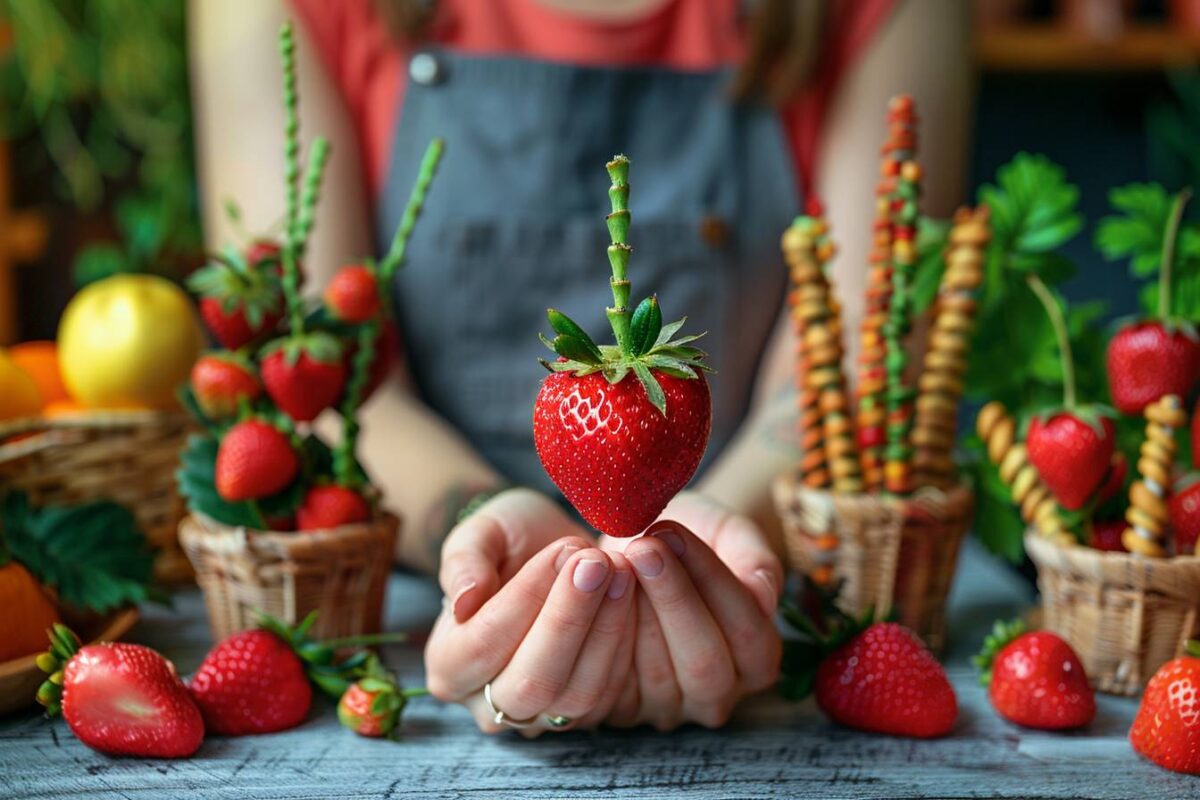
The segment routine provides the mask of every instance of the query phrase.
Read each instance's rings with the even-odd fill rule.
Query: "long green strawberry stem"
[[[1067,325],[1060,305],[1050,290],[1040,277],[1033,273],[1026,276],[1026,281],[1045,309],[1055,335],[1060,353],[1062,365],[1064,392],[1064,407],[1068,410],[1073,410],[1076,406],[1076,384],[1074,363]]]
[[[349,487],[357,483],[359,477],[355,459],[357,440],[360,430],[356,412],[361,404],[375,356],[375,344],[381,324],[375,319],[360,326],[357,333],[357,349],[352,362],[352,370],[340,411],[343,421],[342,437],[333,451],[333,467],[334,477],[338,484]]]
[[[409,240],[417,219],[422,211],[427,193],[438,167],[444,151],[444,140],[435,137],[428,145],[403,215],[387,252],[379,264],[378,270],[380,290],[386,294],[392,278],[397,270],[403,265]]]
[[[1172,288],[1172,277],[1178,233],[1184,210],[1192,195],[1191,188],[1184,188],[1174,198],[1164,235],[1162,254],[1159,276],[1158,315],[1160,320],[1166,320],[1171,316]]]
[[[606,218],[611,241],[607,251],[612,273],[610,281],[614,305],[605,310],[622,355],[628,357],[633,355],[631,340],[631,315],[629,307],[631,285],[627,275],[627,266],[632,248],[626,243],[630,220],[630,213],[628,209],[629,187],[628,181],[629,159],[623,155],[617,155],[606,165],[611,184],[608,192],[612,211]]]
[[[293,25],[288,21],[281,27],[279,35],[279,48],[283,71],[283,93],[285,116],[285,194],[286,201],[285,226],[285,239],[294,239],[296,222],[298,214],[300,169],[299,162],[299,133],[298,100],[296,85],[295,45]]]

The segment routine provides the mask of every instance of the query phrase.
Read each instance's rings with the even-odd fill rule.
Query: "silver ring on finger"
[[[501,710],[496,707],[492,697],[492,685],[490,681],[485,684],[483,692],[484,700],[488,707],[492,719],[495,724],[502,725],[516,729],[523,729],[531,727],[537,720],[537,716],[526,720],[515,720],[510,718]]]
[[[546,714],[544,718],[547,724],[553,729],[562,729],[567,727],[572,724],[573,720],[565,716],[559,715],[552,715]]]

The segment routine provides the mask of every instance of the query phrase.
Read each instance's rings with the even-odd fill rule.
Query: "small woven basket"
[[[936,653],[945,644],[945,603],[955,569],[961,541],[969,528],[973,511],[973,492],[962,483],[946,491],[929,488],[905,498],[871,494],[842,494],[803,487],[792,472],[781,475],[774,484],[775,504],[782,520],[791,568],[804,575],[824,572],[830,582],[841,584],[837,603],[845,612],[854,615],[873,607],[878,618],[894,610],[897,620],[917,633]]]
[[[370,522],[301,533],[260,531],[225,525],[195,514],[187,516],[180,525],[180,541],[195,570],[198,583],[203,591],[213,636],[218,639],[255,626],[261,611],[293,625],[315,609],[319,612],[313,633],[319,638],[335,638],[380,632],[385,591],[399,529],[399,519],[388,513]]]
[[[110,499],[128,508],[134,515],[141,531],[158,551],[154,567],[158,581],[177,584],[191,579],[191,568],[178,543],[177,528],[186,508],[176,489],[175,472],[191,423],[184,412],[134,411],[86,412],[52,419],[30,418],[0,423],[0,490],[25,490],[34,506],[73,504]]]
[[[1200,557],[1190,556],[1156,559],[1083,547],[1065,547],[1029,531],[1025,538],[1026,551],[1037,568],[1045,628],[1063,637],[1076,650],[1095,689],[1122,695],[1136,695],[1162,664],[1183,653],[1187,640],[1200,634]]]

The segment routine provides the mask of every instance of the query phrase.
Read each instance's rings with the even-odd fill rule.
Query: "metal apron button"
[[[434,54],[427,52],[419,52],[410,59],[409,66],[409,75],[414,82],[421,85],[431,86],[441,82],[444,78],[444,68],[441,62]]]

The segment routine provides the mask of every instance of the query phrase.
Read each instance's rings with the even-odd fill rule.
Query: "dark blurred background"
[[[141,269],[178,276],[202,260],[192,149],[186,50],[186,2],[177,0],[0,0],[0,343],[54,337],[58,316],[76,286],[116,271]],[[1042,153],[1066,167],[1070,179],[1079,186],[1089,227],[1066,248],[1082,271],[1066,288],[1068,297],[1107,297],[1110,317],[1135,312],[1136,294],[1124,264],[1104,263],[1091,246],[1092,225],[1108,211],[1107,189],[1135,180],[1157,180],[1172,190],[1200,179],[1200,74],[1194,66],[1200,53],[1200,0],[976,0],[974,47],[979,77],[970,188],[988,180],[1019,149]]]

